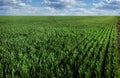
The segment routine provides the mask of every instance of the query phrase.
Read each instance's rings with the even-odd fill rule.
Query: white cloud
[[[4,14],[3,13],[11,15],[120,15],[120,10],[118,10],[119,8],[118,3],[119,5],[120,0],[103,0],[97,3],[93,3],[93,6],[91,8],[87,8],[92,5],[86,3],[82,0],[78,1],[79,0],[44,0],[45,5],[40,7],[35,7],[31,5],[25,3],[20,0],[0,0],[0,2],[2,5],[2,6],[0,5],[0,14]],[[32,0],[27,0],[30,2],[32,2]],[[112,5],[115,4],[117,5]]]
[[[79,6],[80,7],[86,6],[87,4],[81,1],[71,0],[44,0],[44,4],[49,7],[57,9],[66,9]]]
[[[24,3],[19,3],[18,5],[22,7],[28,6]]]
[[[120,11],[120,0],[104,0],[106,1],[102,1],[98,3],[94,3],[92,4],[96,7],[95,8],[99,9],[108,10],[118,10],[119,9]]]

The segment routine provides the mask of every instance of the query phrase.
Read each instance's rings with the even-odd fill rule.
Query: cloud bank
[[[76,15],[74,16],[81,15],[120,15],[120,0],[25,0],[27,1],[23,0],[0,0],[0,15]]]

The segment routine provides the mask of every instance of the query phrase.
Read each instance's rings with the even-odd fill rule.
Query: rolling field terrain
[[[0,16],[0,78],[119,78],[119,64],[117,34],[118,36],[117,29],[117,21],[118,23],[117,17],[92,17],[88,16],[84,17],[80,16],[65,16],[61,17],[57,16]]]

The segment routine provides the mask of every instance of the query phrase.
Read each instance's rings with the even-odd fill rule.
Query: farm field
[[[119,57],[117,31],[117,27],[118,17],[112,16],[92,16],[94,17],[88,16],[36,16],[0,16],[0,78],[120,78],[119,73],[120,75],[119,68]]]

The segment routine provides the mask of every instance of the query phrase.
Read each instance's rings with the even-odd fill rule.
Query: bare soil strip
[[[120,20],[118,23],[118,29],[117,27],[118,31],[118,47],[119,55],[118,53],[119,59],[119,67],[120,65]]]

